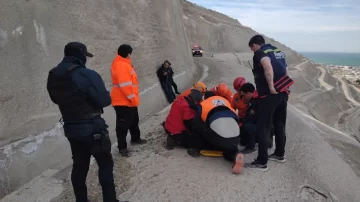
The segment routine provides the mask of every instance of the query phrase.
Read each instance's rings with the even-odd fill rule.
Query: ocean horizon
[[[345,53],[325,52],[299,52],[299,53],[313,61],[319,63],[321,63],[329,65],[338,65],[347,66],[360,67],[360,53]]]

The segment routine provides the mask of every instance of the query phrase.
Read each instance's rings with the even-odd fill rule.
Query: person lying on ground
[[[220,96],[226,99],[231,103],[233,95],[233,94],[226,84],[225,83],[221,83],[216,86],[210,89],[212,91],[218,96]]]
[[[173,72],[171,68],[170,67],[170,63],[167,59],[157,71],[157,76],[159,79],[159,81],[167,99],[169,103],[172,103],[175,99],[176,97],[173,91],[172,85],[173,81]]]
[[[234,163],[231,171],[235,174],[241,174],[244,157],[238,150],[237,146],[239,134],[238,118],[235,111],[231,107],[231,103],[224,98],[219,96],[212,96],[207,92],[207,99],[201,102],[197,111],[197,115],[192,122],[191,135],[194,136],[200,137],[196,143],[197,148],[188,148],[188,155],[199,158],[201,149],[210,149],[222,151],[225,159]]]
[[[173,149],[176,144],[180,144],[182,146],[186,148],[191,148],[193,143],[197,140],[193,140],[193,136],[189,134],[189,129],[191,129],[192,121],[196,114],[197,104],[202,100],[202,96],[201,92],[196,89],[192,89],[189,95],[180,97],[175,100],[172,105],[169,113],[166,119],[163,123],[163,126],[167,134],[167,141],[166,146],[168,150]]]
[[[195,89],[199,90],[202,94],[203,96],[207,90],[207,88],[205,84],[205,83],[198,81],[200,82],[195,82],[197,83],[193,84],[192,88],[190,88],[183,92],[180,96],[188,96],[190,94],[191,90],[191,89]]]

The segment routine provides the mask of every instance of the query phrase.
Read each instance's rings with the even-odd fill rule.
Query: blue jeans
[[[169,83],[165,82],[163,83],[161,83],[161,85],[164,91],[166,97],[169,103],[172,103],[175,99],[175,95],[173,91],[172,84],[173,83]]]

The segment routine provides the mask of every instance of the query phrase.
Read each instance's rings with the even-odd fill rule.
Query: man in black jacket
[[[172,103],[176,97],[174,92],[172,88],[173,85],[177,94],[180,94],[177,89],[177,86],[173,78],[174,73],[171,67],[170,66],[171,64],[167,59],[157,71],[157,75],[159,79],[161,85],[163,89],[167,99],[169,103]]]
[[[50,70],[47,82],[47,89],[51,99],[59,107],[64,123],[64,132],[69,141],[72,153],[73,163],[71,178],[76,199],[77,202],[88,202],[87,193],[86,179],[89,168],[91,155],[95,158],[99,167],[99,179],[103,192],[103,202],[117,202],[113,174],[113,161],[111,151],[111,143],[109,138],[108,127],[101,115],[103,112],[103,108],[111,105],[111,98],[100,75],[96,72],[85,67],[87,57],[93,57],[93,55],[87,52],[87,48],[84,44],[77,42],[70,42],[65,47],[64,52],[65,56],[61,62],[54,68]]]

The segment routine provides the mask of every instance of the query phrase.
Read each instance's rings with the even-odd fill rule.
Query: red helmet
[[[238,77],[234,80],[233,85],[234,89],[238,92],[240,89],[242,85],[246,83],[246,79],[243,77]]]
[[[224,83],[220,83],[217,87],[217,95],[219,96],[226,97],[226,95],[228,91],[228,86]]]
[[[215,93],[217,92],[217,87],[213,87],[209,90]]]

